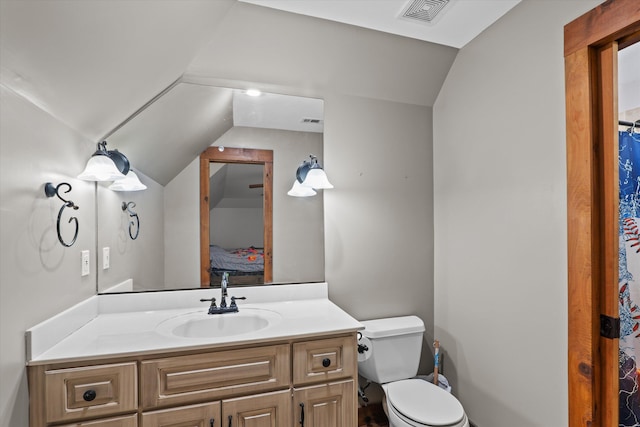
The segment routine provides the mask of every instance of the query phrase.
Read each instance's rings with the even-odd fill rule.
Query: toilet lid
[[[448,392],[429,382],[419,379],[409,379],[388,383],[385,388],[387,400],[402,415],[419,423],[434,426],[449,426],[460,422],[464,416],[464,409],[457,399]]]

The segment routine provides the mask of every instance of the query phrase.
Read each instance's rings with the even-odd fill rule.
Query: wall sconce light
[[[287,194],[291,196],[300,197],[308,197],[317,194],[314,190],[321,189],[330,189],[334,187],[329,181],[321,165],[319,164],[316,156],[310,155],[310,161],[304,161],[298,168],[296,172],[296,179],[291,189]]]
[[[122,153],[117,150],[106,150],[107,141],[103,141],[97,144],[97,150],[88,161],[85,170],[77,178],[89,181],[114,181],[108,188],[114,191],[138,191],[147,189],[147,186],[142,183],[135,172],[130,168],[130,163],[127,157]]]
[[[73,238],[70,243],[66,243],[62,237],[60,229],[61,217],[64,209],[68,207],[78,211],[79,208],[72,200],[67,200],[60,196],[59,191],[60,187],[67,186],[67,190],[64,193],[70,192],[72,188],[70,184],[63,182],[55,186],[48,181],[45,185],[45,195],[48,197],[56,196],[64,202],[58,213],[57,222],[57,233],[58,239],[63,246],[70,247],[74,244],[78,236],[79,226],[77,217],[71,217],[68,222],[75,222],[75,230]]]
[[[314,196],[318,193],[312,188],[303,186],[296,178],[292,187],[287,194],[291,196],[298,197],[309,197]]]
[[[139,191],[147,189],[147,186],[142,183],[139,179],[137,175],[131,168],[124,178],[113,182],[108,188],[114,191]]]
[[[115,150],[106,150],[107,141],[104,141],[97,144],[97,150],[88,161],[84,171],[76,178],[88,181],[113,181],[125,178],[125,176],[129,171],[129,162],[125,155]]]
[[[140,228],[140,221],[137,213],[136,213],[131,209],[136,207],[136,203],[132,202],[122,202],[122,212],[127,211],[130,217],[135,219],[135,223],[132,219],[129,223],[129,235],[132,240],[136,240],[139,234]],[[135,235],[133,230],[135,229]]]

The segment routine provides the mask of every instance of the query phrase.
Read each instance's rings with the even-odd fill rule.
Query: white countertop
[[[255,310],[269,310],[277,314],[264,329],[225,337],[188,338],[165,333],[157,326],[166,320],[190,313],[207,313],[208,303],[200,303],[199,299],[214,296],[219,300],[219,289],[161,292],[143,294],[97,295],[98,301],[87,301],[36,326],[27,331],[27,363],[31,365],[91,358],[102,358],[126,355],[203,348],[214,345],[222,346],[243,344],[258,341],[264,342],[301,336],[346,332],[362,329],[362,324],[353,318],[328,299],[326,283],[314,284],[273,286],[266,290],[265,286],[230,289],[229,295],[248,296],[248,301],[238,301],[240,313]],[[234,316],[236,313],[227,313],[214,316]]]

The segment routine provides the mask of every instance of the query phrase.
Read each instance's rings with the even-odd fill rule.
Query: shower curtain
[[[640,427],[640,392],[639,388],[640,362],[640,136],[622,130],[619,134],[619,309],[620,321],[619,370],[619,427]]]

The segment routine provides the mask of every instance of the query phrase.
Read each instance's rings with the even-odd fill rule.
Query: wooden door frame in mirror
[[[253,164],[263,164],[263,213],[264,253],[264,283],[272,283],[272,268],[273,204],[273,150],[237,148],[226,147],[222,150],[218,147],[211,146],[200,154],[200,246],[201,258],[200,262],[201,278],[201,287],[210,287],[210,263],[209,256],[210,234],[210,214],[209,203],[210,185],[209,164],[213,162],[226,163]]]
[[[564,37],[566,120],[568,236],[568,367],[569,427],[618,427],[617,340],[600,337],[600,315],[618,317],[617,248],[617,137],[617,50],[640,39],[640,3],[636,0],[608,0],[565,26]]]

